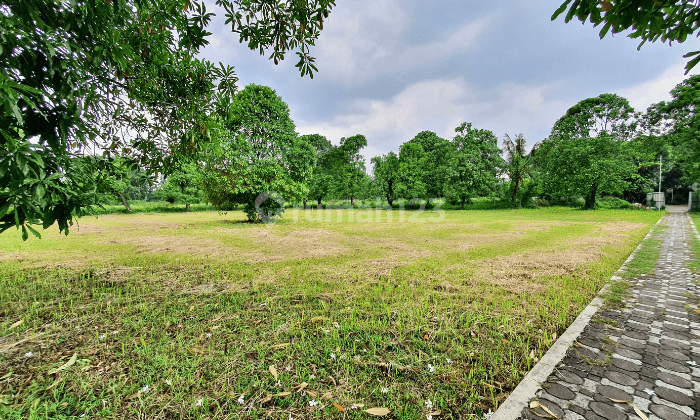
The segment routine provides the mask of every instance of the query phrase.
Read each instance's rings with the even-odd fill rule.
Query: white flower
[[[237,401],[240,404],[244,404],[244,394],[240,395],[240,396]]]
[[[315,379],[315,375],[311,374],[309,377],[309,380]]]
[[[429,364],[428,365],[429,370],[432,374],[432,372],[435,372],[435,367],[433,365]]]
[[[289,415],[288,420],[294,420],[292,416],[291,415],[290,413]]]
[[[426,415],[426,419],[428,420],[432,420],[432,415]]]
[[[309,405],[313,407],[314,406],[318,405],[318,401],[314,400],[316,399],[311,399],[313,400],[309,401]]]
[[[98,375],[101,375],[105,372],[101,370],[101,371],[98,372]]]
[[[494,413],[489,409],[490,410],[486,413],[484,413],[484,419],[490,419],[491,417]]]
[[[33,356],[34,354],[31,352],[27,352],[26,354],[25,352],[25,357],[27,357],[28,358]]]
[[[292,369],[291,365],[289,365],[285,367],[285,371],[290,372]]]
[[[366,353],[368,352],[367,349],[363,349],[363,352]]]
[[[101,334],[100,336],[99,334],[99,339],[102,340],[104,340],[106,338],[106,334]]]
[[[358,362],[361,360],[361,356],[357,355],[354,357]]]
[[[426,402],[425,400],[425,404],[428,409],[432,409],[433,408],[433,404],[431,400],[429,398]]]
[[[87,413],[85,411],[84,413],[80,415],[80,419],[81,418],[85,417]]]
[[[452,364],[454,362],[449,358],[446,359],[446,360],[448,364]]]
[[[655,392],[653,390],[646,388],[648,389],[644,389],[644,392],[648,393],[650,396],[655,395]]]
[[[200,398],[196,403],[195,405],[198,406],[202,406],[203,402],[203,398]]]
[[[103,408],[103,410],[106,406],[108,402],[107,400],[102,400]]]
[[[332,325],[337,329],[341,328],[340,327],[340,326],[337,322]]]
[[[389,391],[389,389],[385,387],[382,387],[381,390],[382,393],[388,393]]]
[[[331,353],[330,356],[331,359],[335,359],[336,357],[337,356],[333,353]]]
[[[282,386],[281,382],[279,379],[276,384],[276,386],[281,388]]]
[[[349,408],[352,409],[357,409],[358,407],[353,403],[351,407]]]
[[[140,392],[143,393],[147,393],[149,390],[149,385],[145,385],[141,390]]]
[[[172,381],[170,379],[166,379],[165,382],[166,384],[170,386],[172,385]]]
[[[207,333],[206,336],[208,338],[209,338],[213,335],[211,333]]]

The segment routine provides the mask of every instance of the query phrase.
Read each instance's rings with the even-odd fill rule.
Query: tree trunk
[[[190,204],[191,203],[186,203],[186,211],[189,212],[191,211]]]
[[[354,198],[351,194],[350,199],[351,203],[351,207],[354,207]]]
[[[462,196],[461,199],[461,209],[464,210],[465,206],[466,197]]]
[[[121,199],[124,206],[127,212],[131,212],[131,209],[124,196],[120,193],[115,191]]]
[[[319,210],[320,209],[322,208],[322,199],[320,196],[317,200]]]
[[[585,208],[588,209],[594,209],[596,204],[597,184],[594,184],[591,189],[589,193],[585,198]]]
[[[303,201],[303,207],[305,211],[307,208],[306,200]]]
[[[387,196],[387,200],[390,208],[393,208],[393,200]]]

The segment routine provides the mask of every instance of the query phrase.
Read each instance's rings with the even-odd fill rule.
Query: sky
[[[321,134],[337,145],[342,137],[364,134],[369,145],[362,151],[367,161],[377,155],[400,151],[399,146],[424,130],[432,131],[446,139],[453,139],[456,128],[464,121],[477,128],[490,130],[502,141],[505,135],[523,134],[530,147],[548,136],[554,123],[572,106],[584,99],[606,93],[615,93],[627,98],[636,111],[644,111],[650,104],[670,99],[669,91],[677,84],[700,70],[684,75],[684,54],[697,48],[692,41],[681,44],[646,44],[638,51],[639,41],[620,34],[599,39],[599,29],[576,20],[564,24],[563,16],[552,22],[550,17],[563,0],[525,1],[516,0],[487,2],[432,0],[337,0],[311,53],[319,70],[312,79],[300,76],[294,53],[276,66],[269,58],[247,48],[224,22],[223,11],[208,1],[207,8],[217,14],[210,26],[210,43],[200,55],[209,60],[235,66],[241,89],[251,83],[269,86],[287,103],[299,134]]]

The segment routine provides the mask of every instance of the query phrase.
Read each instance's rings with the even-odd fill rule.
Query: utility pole
[[[661,182],[662,164],[662,155],[660,155],[660,159],[659,174],[659,193],[661,193]]]

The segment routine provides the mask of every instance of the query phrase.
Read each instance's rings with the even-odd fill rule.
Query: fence
[[[665,193],[661,192],[650,192],[652,193],[647,193],[647,205],[650,206],[654,205],[653,206],[657,207],[657,209],[661,209],[665,204]]]
[[[700,209],[700,195],[699,195],[695,192],[691,191],[689,194],[689,210],[695,210]]]

